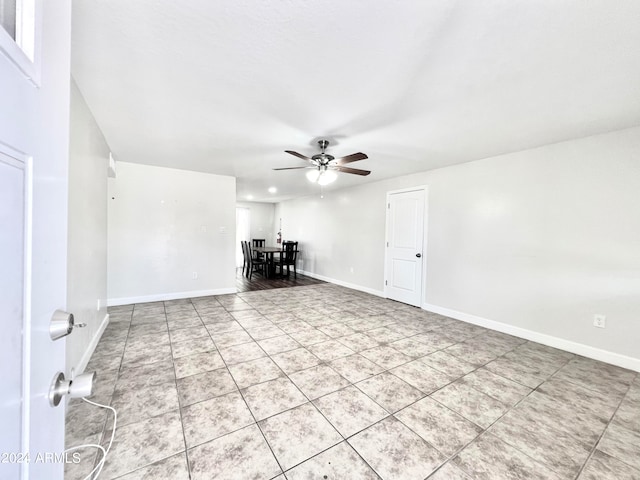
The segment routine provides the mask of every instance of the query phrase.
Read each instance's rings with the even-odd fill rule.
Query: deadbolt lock
[[[74,326],[80,328],[87,326],[83,323],[79,324],[75,324],[73,314],[60,310],[56,310],[52,317],[50,325],[50,336],[53,341],[71,334]]]

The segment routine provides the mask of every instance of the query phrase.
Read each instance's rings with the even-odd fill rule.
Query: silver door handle
[[[63,372],[58,372],[54,377],[48,395],[51,407],[56,407],[64,396],[68,395],[72,398],[81,398],[93,395],[93,388],[97,373],[93,372],[80,374],[71,380],[66,380]]]

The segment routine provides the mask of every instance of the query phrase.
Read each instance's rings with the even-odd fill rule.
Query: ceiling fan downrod
[[[324,154],[325,152],[325,150],[328,146],[329,145],[329,141],[325,139],[322,139],[318,141],[318,143],[321,149],[321,153]]]

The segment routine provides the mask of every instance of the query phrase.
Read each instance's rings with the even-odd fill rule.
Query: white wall
[[[103,135],[76,84],[72,80],[71,87],[69,181],[68,247],[67,263],[68,267],[67,309],[74,314],[76,323],[87,323],[85,328],[77,329],[68,337],[66,346],[67,374],[73,367],[78,373],[83,371],[108,320],[106,307],[107,291],[107,172],[109,149]]]
[[[375,294],[382,295],[384,280],[384,245],[386,185],[392,186],[393,181],[366,184],[362,186],[324,193],[323,199],[319,195],[281,203],[276,206],[274,223],[278,223],[282,218],[282,232],[283,240],[299,241],[298,269],[341,282]]]
[[[420,185],[428,186],[428,213],[426,307],[452,316],[489,324],[515,334],[534,336],[538,340],[635,368],[640,368],[640,217],[637,212],[640,200],[640,127],[553,145],[328,193],[323,198],[311,197],[281,203],[276,209],[276,218],[282,217],[284,236],[302,241],[301,269],[373,292],[383,292],[385,205],[386,191]],[[607,328],[597,330],[592,324],[593,313],[607,314]]]
[[[109,180],[108,237],[108,289],[109,305],[235,292],[235,178],[182,170],[119,162],[115,179]],[[197,279],[193,278],[193,272],[197,272]]]
[[[246,208],[250,210],[250,220],[251,224],[250,229],[250,239],[266,239],[266,245],[276,245],[276,239],[274,229],[274,221],[275,204],[271,203],[253,202],[238,202],[237,207]]]

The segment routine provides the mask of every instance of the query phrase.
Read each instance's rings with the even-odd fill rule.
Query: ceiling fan
[[[285,152],[307,161],[311,162],[314,166],[276,168],[273,170],[312,169],[307,174],[307,178],[312,182],[324,185],[331,183],[337,178],[336,171],[364,176],[369,175],[371,171],[344,167],[343,165],[359,160],[363,160],[369,158],[366,154],[359,152],[344,157],[338,158],[326,153],[325,150],[329,144],[329,140],[323,139],[318,141],[321,151],[321,153],[315,155],[310,158],[294,151],[286,150]]]

